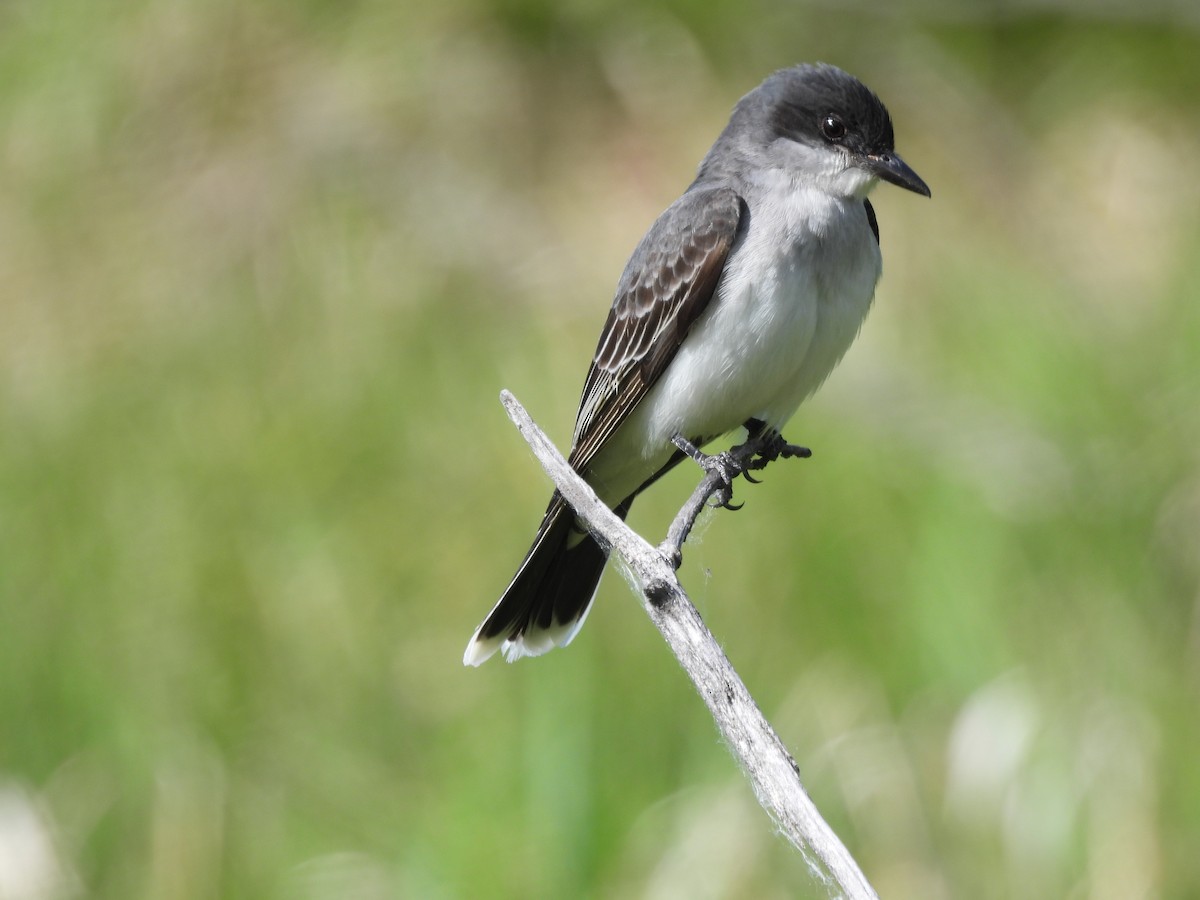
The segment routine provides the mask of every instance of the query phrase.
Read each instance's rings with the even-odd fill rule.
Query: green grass
[[[742,21],[722,10],[457,3],[419,11],[386,4],[128,4],[121,10],[60,0],[6,8],[0,41],[0,806],[0,843],[44,839],[48,853],[0,871],[0,893],[41,876],[40,897],[818,897],[804,866],[757,809],[700,704],[618,574],[608,574],[587,627],[566,653],[466,671],[461,649],[524,553],[549,487],[495,399],[506,386],[565,444],[585,366],[623,260],[655,213],[678,193],[735,99],[776,65],[823,57],[862,74],[893,108],[901,151],[934,188],[933,201],[879,191],[886,270],[876,309],[846,363],[789,429],[815,458],[771,468],[739,514],[712,515],[686,553],[685,581],[713,630],[797,756],[812,794],[885,897],[1184,897],[1200,891],[1197,692],[1200,685],[1200,405],[1198,41],[1186,28],[1053,17],[943,20],[777,9]],[[634,510],[634,527],[658,536],[696,477],[682,468]]]

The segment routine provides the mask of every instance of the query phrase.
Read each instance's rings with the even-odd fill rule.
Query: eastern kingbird
[[[737,103],[725,128],[703,160],[693,183],[655,222],[635,250],[624,271],[583,388],[568,461],[619,516],[625,518],[635,497],[681,460],[685,441],[699,447],[740,427],[777,433],[838,363],[864,323],[881,270],[878,225],[867,196],[880,179],[929,197],[927,184],[894,152],[893,125],[884,104],[857,79],[830,65],[816,63],[777,71]],[[608,553],[586,532],[556,490],[529,551],[502,597],[471,638],[463,663],[477,666],[501,648],[509,662],[568,644],[586,620]]]

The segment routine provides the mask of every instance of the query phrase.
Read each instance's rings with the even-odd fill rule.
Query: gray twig
[[[594,536],[622,556],[642,586],[643,605],[707,705],[724,740],[753,787],[758,800],[790,842],[800,850],[811,869],[833,895],[856,900],[877,900],[877,895],[844,845],[823,819],[803,788],[796,764],[746,688],[680,584],[676,572],[683,542],[706,503],[726,485],[720,474],[710,471],[676,518],[661,548],[654,548],[616,516],[570,466],[511,393],[504,391],[500,397],[509,415],[560,492]],[[768,438],[757,438],[735,448],[730,454],[751,469],[760,469],[775,457],[797,455]]]

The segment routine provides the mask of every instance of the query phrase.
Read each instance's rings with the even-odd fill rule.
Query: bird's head
[[[928,197],[931,189],[895,152],[893,127],[889,113],[877,96],[856,78],[829,64],[798,65],[775,73],[737,104],[723,138],[736,140],[742,153],[753,153],[757,158],[755,168],[782,169],[798,182],[808,182],[832,194],[848,198],[865,196],[881,179]]]

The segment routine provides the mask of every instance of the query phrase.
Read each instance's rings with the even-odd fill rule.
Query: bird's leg
[[[733,480],[740,474],[744,475],[746,470],[744,464],[728,452],[711,455],[703,452],[691,441],[677,432],[672,438],[672,443],[704,469],[706,473],[717,476],[720,484],[715,494],[716,500],[715,507],[733,510],[741,509],[741,504],[736,505],[732,504],[733,488]]]

